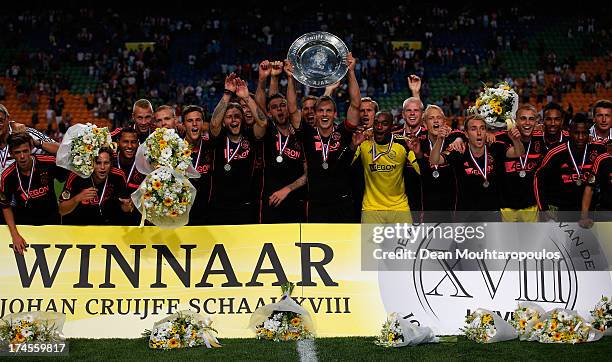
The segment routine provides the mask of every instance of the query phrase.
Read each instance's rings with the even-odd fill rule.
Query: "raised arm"
[[[2,210],[4,218],[9,229],[12,240],[12,247],[15,253],[23,255],[23,251],[27,251],[27,244],[24,238],[20,234],[17,229],[16,224],[14,219],[14,215],[12,211],[12,207],[3,207]]]
[[[262,110],[266,110],[266,96],[265,92],[267,79],[271,73],[271,63],[267,60],[265,60],[260,63],[258,71],[258,84],[256,89],[255,98],[257,104]]]
[[[271,70],[270,83],[268,91],[268,96],[271,96],[275,94],[279,93],[279,83],[280,75],[282,74],[283,70],[283,62],[281,61],[275,61],[271,63]]]
[[[521,135],[517,127],[514,127],[508,131],[508,135],[511,139],[513,143],[513,146],[509,148],[506,152],[506,158],[517,158],[521,156],[525,153],[524,146],[520,139]]]
[[[284,63],[284,71],[287,76],[287,92],[286,97],[287,101],[287,105],[290,116],[290,120],[292,125],[295,129],[299,129],[301,124],[301,114],[298,109],[297,100],[297,96],[295,80],[293,76],[293,66],[290,61],[291,60],[286,59]]]
[[[212,115],[210,125],[210,132],[212,136],[217,137],[220,133],[222,128],[223,122],[223,118],[225,115],[228,105],[231,100],[231,96],[236,92],[236,75],[232,73],[226,77],[225,81],[224,92],[223,96],[215,108]]]
[[[247,83],[239,78],[237,78],[235,82],[236,86],[236,95],[245,101],[251,112],[254,118],[255,122],[253,129],[254,134],[257,139],[263,138],[265,134],[267,125],[267,119],[265,115],[257,105],[254,99],[250,97]]]
[[[355,68],[357,61],[352,55],[352,53],[348,53],[346,61],[349,69],[347,75],[348,87],[348,91],[350,98],[350,104],[349,108],[347,112],[346,120],[351,126],[356,127],[360,124],[360,112],[361,98],[360,91],[357,79],[355,73]]]
[[[447,125],[441,125],[438,131],[438,136],[435,143],[432,148],[430,156],[429,161],[432,165],[441,165],[446,163],[445,157],[441,153],[442,146],[445,139],[447,137],[451,130]]]
[[[420,99],[421,79],[417,76],[413,74],[407,77],[408,85],[408,86],[412,93],[412,96],[416,98]]]

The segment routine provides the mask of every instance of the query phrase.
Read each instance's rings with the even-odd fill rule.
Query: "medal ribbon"
[[[287,146],[291,135],[291,131],[288,135],[285,141],[284,145],[283,146],[282,139],[282,134],[279,129],[278,131],[277,129],[278,135],[279,154],[279,156],[282,156],[284,152],[284,150]]]
[[[376,143],[373,139],[372,144],[372,150],[371,150],[373,162],[375,163],[378,159],[384,155],[389,153],[392,147],[394,140],[393,134],[392,136],[391,134],[391,139],[387,150],[379,154],[376,154]]]
[[[579,170],[571,150],[570,146],[570,142],[568,141],[567,145],[570,157],[572,161],[574,167],[577,173],[579,179],[581,178],[581,174],[580,170],[582,170],[583,169],[586,158],[587,151],[588,147],[588,143],[585,147],[584,153],[583,154],[582,163]]]
[[[227,158],[226,164],[229,164],[230,162],[235,156],[240,148],[240,144],[242,140],[242,135],[240,138],[237,143],[238,143],[237,147],[231,155],[230,157],[230,141],[228,136],[226,136],[226,160]]]
[[[530,138],[529,144],[527,148],[526,153],[524,160],[523,159],[520,155],[519,158],[519,159],[521,166],[521,170],[525,170],[527,165],[528,157],[530,150],[531,143],[532,143]]]
[[[320,129],[316,128],[321,144],[322,150],[322,154],[323,162],[327,162],[328,157],[329,147],[331,139],[331,135],[330,135],[326,144],[324,143],[319,130]]]
[[[29,194],[33,177],[33,173],[35,164],[35,158],[32,158],[32,164],[28,186],[27,193],[23,186],[19,171],[17,168],[17,174],[19,182],[20,187],[22,191],[25,194],[26,198],[25,204],[27,207],[27,201],[28,203],[30,197]]]
[[[485,144],[484,149],[484,172],[483,170],[478,163],[474,157],[471,150],[471,147],[468,146],[469,153],[475,165],[480,172],[481,174],[484,178],[485,182],[487,181],[487,172],[488,158],[487,147]]]

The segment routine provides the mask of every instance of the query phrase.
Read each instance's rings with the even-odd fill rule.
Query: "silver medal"
[[[283,157],[280,155],[276,157],[276,162],[278,163],[282,163],[283,161]]]
[[[577,186],[581,186],[582,185],[582,181],[581,179],[577,179],[575,182],[575,183]]]
[[[229,172],[231,169],[231,165],[229,164],[225,164],[224,169],[224,170]]]
[[[322,164],[322,168],[325,170],[326,170],[330,167],[329,166],[327,162],[323,162]]]
[[[438,171],[436,170],[435,169],[432,173],[433,178],[438,178],[440,175]]]
[[[526,172],[525,170],[521,170],[519,173],[519,176],[522,178],[526,177]]]
[[[486,188],[490,187],[489,186],[489,182],[488,181],[484,181],[483,183],[483,187]]]

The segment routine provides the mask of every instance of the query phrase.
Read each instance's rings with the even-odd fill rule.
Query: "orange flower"
[[[178,212],[173,210],[174,211],[169,212],[168,215],[168,216],[172,217],[176,217],[178,216]]]
[[[177,340],[174,338],[173,338],[168,341],[168,347],[172,349],[174,348],[178,348],[179,344],[178,340]]]
[[[15,341],[18,343],[23,343],[26,339],[21,333],[17,333],[15,337]]]
[[[152,186],[154,190],[159,190],[162,186],[162,184],[160,180],[155,180],[154,182],[153,180]]]
[[[85,146],[85,150],[88,152],[91,152],[93,150],[93,146],[88,144],[88,145]]]
[[[173,202],[172,198],[168,197],[166,197],[163,202],[166,207],[172,206]]]
[[[160,149],[164,149],[167,145],[167,141],[166,141],[162,139],[159,142]]]
[[[291,322],[291,325],[295,327],[299,326],[299,325],[301,321],[302,320],[298,317],[294,317],[296,318],[291,319],[290,324]]]
[[[187,149],[183,152],[183,154],[185,157],[189,157],[191,154],[191,150]]]
[[[144,196],[143,196],[146,201],[148,199],[151,198],[152,194],[148,191],[146,192],[145,192]]]
[[[554,340],[559,341],[561,338],[561,333],[557,332],[555,334],[554,332],[553,338]]]
[[[521,329],[524,329],[526,324],[526,320],[521,319],[519,322],[519,325]]]

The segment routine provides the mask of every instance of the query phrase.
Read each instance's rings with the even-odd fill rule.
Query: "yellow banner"
[[[148,50],[154,51],[155,46],[155,42],[126,42],[125,45],[126,49],[131,51]]]
[[[403,48],[407,49],[418,50],[422,49],[422,42],[420,41],[394,41],[390,42],[392,43],[393,50],[395,50]]]
[[[1,230],[0,266],[0,316],[15,312],[35,310],[56,311],[68,314],[64,332],[68,337],[138,337],[156,321],[180,310],[187,309],[210,316],[221,337],[253,337],[254,333],[246,328],[251,314],[259,306],[277,301],[281,294],[280,286],[285,280],[297,283],[292,296],[314,317],[318,337],[376,335],[386,315],[380,297],[376,272],[360,271],[360,225],[307,225],[291,224],[218,227],[185,227],[174,230],[162,230],[156,227],[111,227],[21,226],[19,230],[30,246],[24,257],[16,255],[9,246],[11,239],[7,229]]]

